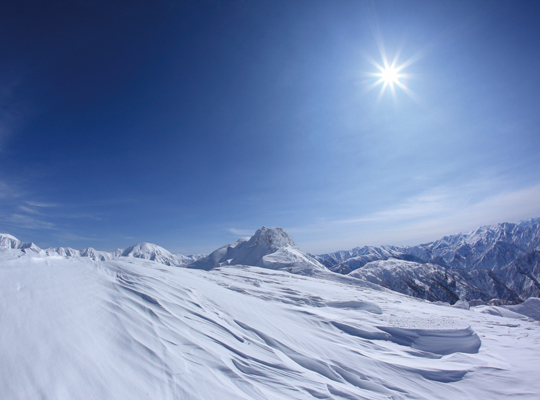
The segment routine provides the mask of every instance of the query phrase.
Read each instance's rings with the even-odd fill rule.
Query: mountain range
[[[91,247],[81,250],[76,250],[69,247],[61,247],[41,249],[33,243],[28,243],[22,242],[13,236],[8,234],[0,234],[0,247],[14,249],[19,249],[26,253],[33,253],[44,254],[50,256],[75,257],[82,257],[89,258],[95,261],[103,261],[112,260],[121,257],[131,257],[144,259],[153,261],[170,266],[184,266],[204,256],[205,255],[191,255],[173,254],[159,245],[144,242],[129,247],[123,250],[117,249],[111,252],[97,250]]]
[[[247,265],[308,275],[327,270],[415,297],[453,304],[460,300],[475,303],[492,303],[517,304],[529,298],[540,296],[540,218],[514,223],[505,223],[481,227],[473,231],[444,237],[436,241],[415,246],[366,246],[327,254],[313,255],[302,252],[291,236],[282,229],[262,227],[250,238],[243,238],[222,247],[207,255],[188,255],[174,254],[156,244],[140,243],[123,250],[117,249],[111,252],[99,251],[92,248],[77,250],[67,247],[41,249],[33,243],[25,243],[8,234],[0,234],[0,247],[18,249],[24,252],[65,257],[86,257],[96,261],[103,261],[129,257],[144,259],[170,266],[209,270],[230,265]]]
[[[144,243],[106,253],[92,249],[51,248],[43,250],[31,243],[24,243],[9,235],[0,235],[0,361],[0,399],[222,399],[226,400],[309,399],[429,400],[470,399],[537,399],[540,392],[537,368],[540,357],[540,299],[536,297],[538,281],[538,248],[532,249],[538,222],[493,226],[432,243],[415,247],[371,247],[369,252],[352,251],[315,256],[304,253],[282,228],[260,228],[253,236],[222,247],[206,256],[185,256],[171,253],[157,245]],[[491,269],[481,269],[479,260],[487,260],[504,241],[518,256],[504,266],[502,261]],[[355,257],[360,267],[345,274],[331,271],[322,261],[341,259],[329,268],[345,270]],[[461,267],[450,266],[461,246],[469,246],[469,254],[461,257]]]
[[[313,256],[332,271],[375,283],[399,292],[433,301],[441,301],[454,303],[460,299],[514,303],[520,302],[530,297],[538,297],[540,293],[540,219],[531,219],[517,224],[507,223],[481,227],[473,231],[444,237],[436,241],[416,246],[370,246],[358,247],[351,250]]]

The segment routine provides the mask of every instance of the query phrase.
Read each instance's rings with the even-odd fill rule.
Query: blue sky
[[[206,253],[264,226],[280,226],[290,232],[303,250],[318,253],[365,245],[422,243],[481,225],[540,217],[540,5],[533,1],[246,1],[159,1],[147,2],[64,1],[33,2],[24,0],[0,5],[0,230],[41,246],[93,247],[108,250],[144,241],[156,243],[176,253]],[[374,84],[382,54],[404,66],[394,92]]]

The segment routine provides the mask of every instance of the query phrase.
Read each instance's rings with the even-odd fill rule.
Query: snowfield
[[[237,265],[219,265],[207,270],[176,267],[137,257],[97,260],[86,257],[70,257],[2,248],[0,252],[0,399],[394,399],[540,399],[538,367],[540,360],[540,323],[519,313],[521,308],[484,307],[465,309],[409,297],[357,279],[314,268],[308,274],[298,275],[287,270]],[[538,315],[538,299],[521,306],[532,316]],[[275,265],[285,265],[283,259],[277,259]]]

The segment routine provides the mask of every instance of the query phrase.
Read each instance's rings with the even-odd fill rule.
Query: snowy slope
[[[326,272],[338,279],[324,279],[265,268],[226,265],[210,271],[172,267],[136,257],[120,257],[114,260],[96,261],[83,257],[64,257],[39,253],[25,253],[15,249],[0,249],[0,313],[2,324],[0,335],[0,398],[11,399],[317,399],[537,399],[540,391],[537,369],[540,358],[540,324],[509,310],[513,318],[434,304],[383,289],[375,290],[352,278]]]
[[[534,250],[518,258],[508,265],[497,272],[497,274],[502,282],[512,290],[520,295],[523,300],[530,297],[540,297],[540,250]]]
[[[209,270],[224,265],[247,265],[279,270],[286,270],[293,273],[311,274],[315,271],[323,271],[327,269],[316,260],[301,251],[291,236],[286,233],[282,228],[272,228],[262,227],[249,239],[244,238],[234,243],[221,247],[206,257],[198,260],[187,266],[190,268]]]
[[[447,268],[428,263],[422,264],[393,259],[374,261],[366,264],[361,268],[353,271],[347,275],[366,281],[374,283],[408,295],[434,301],[443,301],[452,304],[461,299],[469,301],[480,300],[487,302],[497,299],[504,303],[517,303],[540,294],[540,285],[537,280],[540,275],[540,259],[538,251],[534,251],[522,258],[516,260],[508,266],[499,270],[474,270],[469,272],[461,269],[453,268]]]
[[[423,264],[393,259],[371,262],[359,269],[352,271],[349,276],[377,284],[404,294],[432,301],[441,301],[453,304],[460,299],[470,300],[477,299],[488,301],[493,297],[477,286],[472,279],[467,279],[461,271],[442,268],[433,264]]]

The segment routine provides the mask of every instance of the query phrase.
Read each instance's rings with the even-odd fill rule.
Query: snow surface
[[[11,249],[0,249],[0,399],[409,399],[539,399],[540,389],[537,368],[540,358],[540,324],[528,318],[516,319],[469,310],[435,304],[402,295],[356,279],[316,269],[311,276],[293,274],[288,271],[238,265],[224,265],[210,270],[179,268],[140,258],[124,257],[104,261],[81,257],[66,257]],[[534,301],[526,306],[535,309]]]
[[[503,307],[512,311],[526,316],[535,320],[540,321],[540,298],[531,297],[524,302],[520,304],[507,306],[503,306]]]

